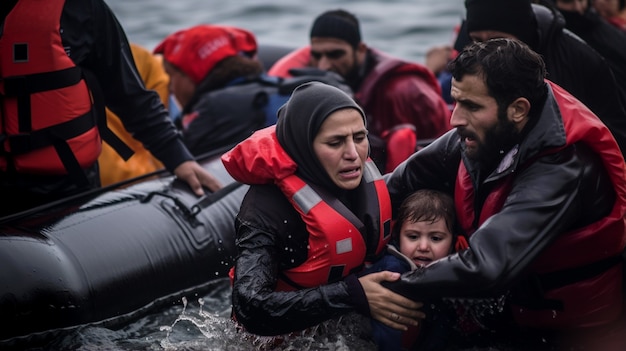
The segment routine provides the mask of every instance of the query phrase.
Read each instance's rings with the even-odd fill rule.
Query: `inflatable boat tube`
[[[62,331],[84,325],[99,325],[107,327],[124,324],[149,312],[191,294],[204,292],[216,278],[226,277],[235,257],[234,232],[234,219],[248,187],[232,181],[218,157],[200,163],[219,179],[225,187],[202,198],[197,198],[185,184],[171,176],[162,176],[120,188],[107,189],[99,194],[82,196],[20,216],[0,219],[0,348],[47,339]]]

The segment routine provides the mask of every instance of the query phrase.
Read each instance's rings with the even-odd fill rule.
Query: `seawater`
[[[283,45],[295,48],[307,44],[309,27],[315,16],[329,9],[343,8],[356,14],[361,22],[362,40],[368,44],[398,57],[423,63],[427,50],[433,46],[451,44],[454,39],[454,27],[459,24],[464,14],[463,0],[397,0],[375,1],[358,0],[332,1],[273,0],[269,1],[249,0],[226,1],[222,0],[105,0],[114,12],[125,29],[129,40],[152,50],[165,36],[178,30],[202,23],[224,24],[242,27],[254,32],[260,45]],[[31,348],[31,350],[263,350],[326,350],[330,351],[371,350],[377,349],[367,338],[367,321],[357,315],[348,315],[338,320],[330,321],[305,333],[292,336],[278,343],[268,338],[262,338],[239,332],[230,318],[230,284],[228,279],[217,279],[213,291],[203,296],[188,296],[166,308],[154,312],[115,330],[98,327],[81,327],[57,338],[43,348]],[[197,267],[199,271],[211,267]]]
[[[427,49],[437,45],[450,44],[455,39],[454,27],[458,25],[465,14],[463,0],[346,0],[342,1],[320,0],[313,1],[307,0],[234,0],[230,1],[218,0],[177,0],[173,1],[153,0],[105,0],[116,14],[127,33],[129,39],[152,50],[164,37],[176,31],[198,24],[221,24],[237,26],[250,30],[255,34],[260,44],[287,45],[295,48],[307,44],[311,24],[316,16],[327,10],[342,8],[354,13],[361,22],[362,39],[367,44],[402,58],[423,63]]]

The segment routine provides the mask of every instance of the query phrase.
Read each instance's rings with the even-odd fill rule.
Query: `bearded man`
[[[622,254],[626,240],[626,190],[624,160],[613,135],[594,113],[565,90],[545,78],[546,70],[541,56],[517,39],[492,39],[468,45],[450,65],[453,78],[451,93],[456,102],[451,119],[452,130],[412,156],[386,178],[394,211],[408,194],[423,188],[440,190],[453,196],[461,230],[469,239],[469,248],[437,261],[420,270],[404,274],[400,281],[387,284],[390,289],[417,301],[440,297],[461,301],[501,297],[499,305],[490,312],[498,323],[478,325],[490,336],[473,338],[473,343],[498,340],[514,345],[514,349],[551,350],[579,349],[590,350],[625,350],[622,284],[623,264]]]

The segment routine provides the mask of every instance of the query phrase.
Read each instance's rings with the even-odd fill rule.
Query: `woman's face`
[[[369,149],[369,143],[367,137],[367,131],[361,114],[356,109],[346,108],[334,112],[323,122],[313,142],[313,148],[321,164],[332,180],[339,188],[347,190],[355,189],[360,184]]]

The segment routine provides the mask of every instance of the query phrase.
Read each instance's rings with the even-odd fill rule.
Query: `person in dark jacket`
[[[249,82],[247,78],[260,76],[263,71],[262,63],[256,59],[257,45],[255,36],[249,31],[235,27],[216,25],[198,25],[172,33],[154,48],[154,53],[163,55],[165,68],[170,77],[170,90],[182,107],[182,116],[179,122],[181,127],[185,144],[195,156],[230,147],[251,135],[255,130],[265,127],[266,118],[262,109],[255,106],[255,97],[262,91],[260,83]]]
[[[183,108],[179,122],[185,143],[193,154],[200,155],[223,149],[229,149],[237,143],[251,135],[254,131],[275,123],[277,110],[287,99],[295,84],[308,80],[316,80],[325,81],[349,89],[336,74],[336,80],[328,74],[315,74],[311,71],[304,71],[296,78],[285,80],[265,75],[263,65],[257,58],[257,43],[254,34],[244,29],[229,26],[213,25],[197,25],[174,33],[168,36],[155,48],[154,53],[163,55],[165,68],[170,76],[170,89]]]
[[[435,189],[454,196],[457,218],[463,234],[469,238],[469,248],[428,265],[423,269],[403,274],[401,280],[386,284],[390,289],[418,301],[426,301],[433,297],[456,298],[486,298],[504,295],[508,314],[502,314],[497,325],[490,327],[487,342],[502,341],[525,350],[566,350],[570,349],[599,350],[624,350],[622,277],[623,261],[621,256],[626,240],[626,175],[623,157],[615,140],[606,126],[583,104],[562,88],[545,78],[546,70],[541,56],[519,40],[503,38],[474,43],[466,47],[449,65],[453,75],[452,94],[456,102],[451,121],[454,129],[415,154],[386,177],[393,208],[397,208],[407,195],[419,189]]]
[[[125,33],[108,6],[101,0],[76,0],[36,2],[29,0],[1,1],[0,12],[3,28],[0,49],[2,64],[2,112],[1,133],[3,148],[0,158],[0,192],[4,200],[0,206],[0,215],[13,213],[100,186],[97,158],[100,152],[100,135],[109,142],[115,141],[107,129],[104,109],[105,105],[122,119],[125,128],[171,171],[179,178],[187,182],[196,194],[203,195],[203,185],[212,190],[220,189],[218,181],[198,164],[186,148],[156,92],[146,90],[136,69]],[[118,150],[124,149],[118,144]]]
[[[544,0],[540,3],[547,7],[554,6],[564,16],[566,28],[571,31],[582,39],[604,57],[614,74],[618,85],[622,91],[626,91],[626,32],[620,30],[606,21],[590,4],[588,0],[571,1],[557,0]]]
[[[276,62],[269,70],[269,75],[286,76],[290,75],[290,70],[297,67],[309,66],[338,73],[346,80],[355,93],[355,98],[367,115],[372,152],[371,156],[383,173],[388,172],[413,153],[417,147],[425,144],[449,130],[449,119],[450,111],[441,95],[441,88],[435,76],[424,65],[399,59],[367,45],[361,38],[360,23],[355,15],[342,9],[327,11],[316,17],[312,24],[310,32],[310,45],[296,50]]]
[[[531,0],[466,0],[466,25],[469,36],[475,41],[482,41],[493,38],[514,37],[524,42],[543,57],[550,80],[564,88],[591,109],[609,128],[615,137],[623,153],[626,153],[626,90],[617,81],[610,67],[602,56],[573,33],[565,28],[565,21],[559,12],[537,4],[531,4]]]
[[[415,325],[423,315],[418,309],[421,305],[383,288],[379,282],[396,280],[400,273],[380,272],[360,277],[356,275],[367,261],[372,261],[380,255],[389,239],[391,209],[384,182],[374,163],[368,159],[369,145],[364,113],[351,97],[337,88],[317,81],[298,86],[287,103],[280,109],[277,124],[258,131],[221,157],[225,167],[234,179],[250,186],[235,221],[238,253],[234,267],[232,301],[234,318],[250,333],[275,336],[303,330],[330,319],[355,311],[371,317],[391,327],[406,330],[406,325]]]

